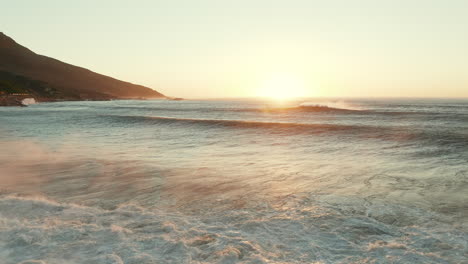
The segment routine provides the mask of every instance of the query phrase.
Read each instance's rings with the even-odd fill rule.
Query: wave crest
[[[304,102],[299,105],[300,108],[312,109],[321,110],[342,111],[362,111],[366,110],[364,108],[349,104],[350,103],[340,102],[318,102],[320,103],[314,102]]]

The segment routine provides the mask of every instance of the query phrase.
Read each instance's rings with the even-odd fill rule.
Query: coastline
[[[0,106],[8,107],[9,106],[24,106],[21,102],[21,101],[18,97],[14,96],[1,96],[0,99]]]
[[[29,105],[21,103],[24,99],[31,98],[35,100],[35,104],[39,103],[62,102],[68,102],[91,101],[103,101],[126,100],[140,100],[142,101],[147,100],[151,100],[156,99],[163,100],[180,101],[186,99],[180,98],[165,97],[145,98],[140,97],[138,98],[96,98],[74,99],[52,98],[37,97],[30,95],[0,95],[0,107],[25,107]]]

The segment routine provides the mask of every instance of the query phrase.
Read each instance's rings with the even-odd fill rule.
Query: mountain
[[[0,32],[0,94],[27,93],[41,98],[44,100],[91,100],[114,99],[149,98],[160,98],[166,96],[154,90],[147,87],[118,80],[111,77],[96,73],[84,68],[76,66],[45,56],[37,54],[27,48],[20,45],[11,38]]]

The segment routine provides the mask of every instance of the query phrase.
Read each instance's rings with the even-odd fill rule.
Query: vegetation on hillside
[[[50,87],[47,83],[40,81],[36,80],[32,80],[26,77],[3,71],[0,71],[0,94],[6,95],[21,94],[29,94],[35,96],[49,98],[54,98],[60,95],[55,88]]]

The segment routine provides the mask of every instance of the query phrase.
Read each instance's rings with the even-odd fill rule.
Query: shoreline
[[[22,103],[22,100],[29,98],[34,99],[36,103],[62,102],[67,102],[90,101],[103,101],[126,100],[142,100],[140,101],[157,99],[162,100],[181,101],[186,99],[180,98],[165,97],[145,98],[98,98],[76,99],[57,99],[37,97],[30,95],[2,95],[0,98],[0,107],[26,107],[27,105]]]

